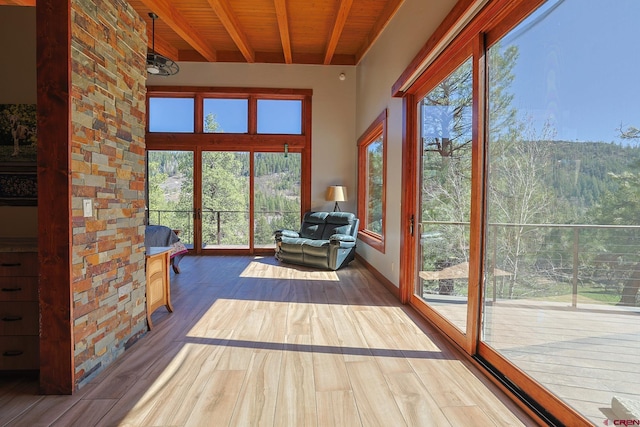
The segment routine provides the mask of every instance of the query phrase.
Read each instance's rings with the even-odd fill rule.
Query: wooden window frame
[[[194,98],[194,133],[174,132],[149,132],[149,118],[147,114],[145,142],[147,150],[177,150],[194,152],[194,174],[201,174],[199,156],[204,151],[244,151],[250,153],[251,159],[256,152],[301,153],[300,219],[303,214],[311,209],[311,187],[312,165],[311,159],[312,145],[312,89],[291,89],[257,88],[167,86],[166,86],[148,86],[146,100],[148,112],[149,99],[155,97]],[[301,134],[257,134],[257,99],[283,99],[302,100]],[[209,98],[248,99],[248,133],[204,133],[204,100]],[[201,203],[201,188],[194,188],[194,204],[198,207]],[[252,253],[266,253],[270,250],[255,249]],[[250,213],[250,224],[255,222],[253,209]],[[237,253],[232,250],[216,250],[219,253]],[[249,238],[253,239],[253,228]],[[243,249],[239,253],[246,253]]]
[[[475,160],[478,155],[478,148],[477,122],[478,112],[474,101],[472,108],[472,145],[471,195],[469,217],[470,221],[469,262],[468,305],[466,328],[462,331],[416,294],[415,282],[411,281],[411,289],[407,291],[409,297],[408,302],[427,318],[431,319],[436,326],[466,351],[472,353],[477,331],[473,321],[480,315],[476,312],[480,305],[475,303],[480,299],[479,293],[476,259],[473,255],[481,244],[481,236],[476,227],[479,222],[477,217],[479,212],[478,199],[474,196],[479,190],[473,186],[479,181],[475,178],[480,172]],[[412,178],[415,183],[414,212],[420,207],[420,189],[421,171],[418,165],[418,159],[423,153],[419,122],[418,117],[422,115],[418,103],[467,60],[471,59],[473,70],[479,57],[475,44],[468,43],[456,49],[455,54],[439,65],[413,94],[415,117],[415,157],[410,160],[415,166],[416,175]],[[414,243],[416,248],[420,246],[420,219],[418,215],[414,218],[415,239]]]
[[[384,254],[385,252],[386,210],[386,180],[387,136],[387,120],[388,112],[386,108],[371,124],[358,140],[358,191],[357,212],[358,216],[361,220],[358,235],[358,239]],[[382,193],[381,197],[382,207],[382,229],[380,234],[367,229],[364,219],[368,217],[368,157],[368,149],[369,145],[380,137],[381,135],[383,148],[382,155]]]

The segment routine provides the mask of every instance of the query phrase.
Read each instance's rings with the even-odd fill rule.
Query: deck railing
[[[249,222],[249,211],[225,210],[216,210],[204,208],[200,211],[188,210],[149,210],[149,223],[165,225],[171,228],[181,230],[180,236],[184,244],[193,248],[194,236],[194,217],[199,216],[203,223],[203,245],[241,245],[248,246],[249,234],[248,226]],[[256,229],[256,245],[263,245],[267,243],[272,243],[272,232],[277,228],[287,227],[295,229],[299,228],[299,211],[255,211]],[[290,220],[291,216],[295,216],[295,223]],[[268,236],[271,241],[263,242]],[[265,227],[265,231],[260,229]]]
[[[548,224],[488,223],[487,228],[485,270],[491,272],[500,271],[504,274],[486,274],[485,298],[493,299],[544,298],[554,297],[570,293],[572,306],[577,307],[580,293],[588,286],[594,293],[599,291],[613,303],[628,305],[637,305],[637,290],[640,283],[640,225]],[[438,270],[444,265],[468,261],[468,222],[454,222],[426,221],[422,224],[422,251],[423,265],[431,265],[424,270]],[[203,208],[202,217],[212,219],[204,221],[207,239],[214,241],[207,245],[241,244],[248,245],[248,211],[218,211]],[[188,246],[193,245],[193,211],[165,210],[149,210],[150,224],[161,224],[180,229],[183,242]],[[299,216],[297,211],[257,211],[254,217],[266,219],[262,225],[269,228],[269,232],[276,229],[271,225],[289,215]],[[297,222],[286,227],[295,229],[300,227]],[[256,241],[256,246],[271,242]],[[238,221],[238,215],[246,219]],[[443,257],[447,259],[445,264],[441,262]],[[239,225],[244,220],[245,226]]]
[[[485,278],[486,282],[485,299],[552,298],[571,293],[571,306],[577,307],[579,294],[596,295],[595,301],[612,304],[637,305],[638,286],[640,282],[640,225],[538,224],[488,223],[485,245]],[[424,221],[422,225],[421,243],[423,270],[437,271],[447,266],[468,261],[469,222]],[[464,279],[458,282],[459,289],[465,287]]]

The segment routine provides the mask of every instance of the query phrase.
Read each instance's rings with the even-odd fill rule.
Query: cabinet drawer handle
[[[16,288],[2,288],[2,292],[17,292],[22,290],[21,286]]]
[[[17,267],[21,266],[21,263],[19,262],[15,263],[4,263],[0,264],[1,267]]]
[[[8,357],[15,357],[24,354],[24,352],[20,350],[10,350],[3,352],[3,356]]]
[[[3,317],[2,320],[8,322],[18,321],[22,320],[22,316],[10,315]]]

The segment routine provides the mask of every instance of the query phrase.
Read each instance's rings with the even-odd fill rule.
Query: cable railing
[[[227,245],[236,246],[249,246],[249,211],[243,210],[215,210],[207,208],[200,210],[163,210],[149,209],[148,213],[150,224],[164,225],[176,230],[180,230],[180,236],[183,243],[189,247],[193,247],[194,241],[194,218],[198,217],[202,222],[202,237],[203,247]],[[255,223],[254,234],[255,245],[261,245],[273,244],[273,231],[280,228],[289,228],[298,229],[300,220],[298,211],[274,211],[262,210],[254,212]]]
[[[570,304],[575,307],[581,302],[637,306],[640,283],[640,225],[546,224],[488,223],[486,229],[485,252],[485,300],[533,298],[560,300],[570,294]],[[456,222],[425,221],[421,225],[421,269],[432,273],[423,273],[421,277],[435,280],[423,285],[425,294],[434,293],[462,294],[466,292],[466,273],[458,273],[458,277],[453,277],[449,274],[436,274],[468,262],[469,222]]]
[[[571,306],[577,307],[580,295],[597,302],[633,306],[637,306],[638,292],[640,285],[640,225],[553,224],[488,223],[485,244],[485,298],[495,301],[499,299],[552,298],[569,295]],[[439,271],[468,261],[469,222],[424,221],[422,225],[421,235],[422,265],[420,270]],[[200,214],[203,224],[203,246],[240,245],[249,246],[249,211],[203,209]],[[299,225],[299,211],[255,211],[254,246],[273,244],[272,231],[281,228],[297,229]],[[149,210],[150,224],[163,224],[181,231],[180,237],[187,246],[193,247],[194,210]],[[464,277],[459,277],[455,287],[451,279],[444,279],[429,293],[465,292]],[[292,223],[287,223],[287,215]]]

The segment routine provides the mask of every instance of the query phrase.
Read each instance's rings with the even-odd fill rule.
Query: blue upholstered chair
[[[275,232],[276,248],[276,258],[280,261],[325,269],[336,270],[346,265],[354,259],[359,221],[353,213],[343,212],[307,212],[304,217],[299,231],[285,230],[279,230]]]

